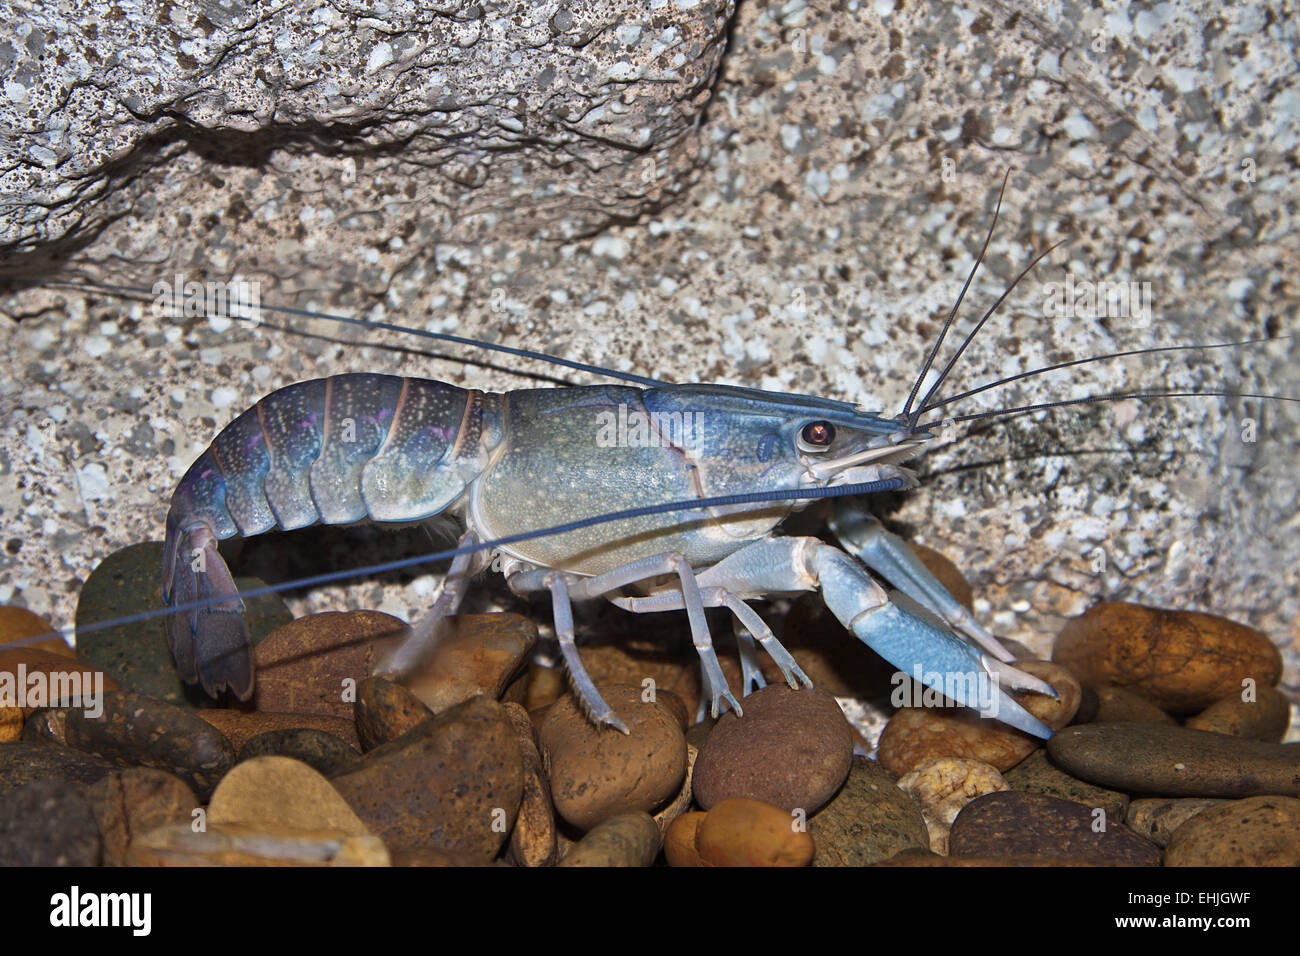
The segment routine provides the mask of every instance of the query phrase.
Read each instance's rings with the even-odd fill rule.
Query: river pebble
[[[1046,751],[1041,748],[1002,775],[1010,789],[1031,793],[1036,793],[1068,800],[1093,808],[1102,808],[1106,813],[1106,819],[1121,822],[1125,821],[1130,799],[1126,793],[1098,786],[1071,776],[1052,763]]]
[[[367,752],[352,770],[330,780],[369,829],[391,848],[428,847],[473,855],[486,861],[494,858],[504,845],[518,812],[523,793],[523,767],[516,734],[501,704],[481,695],[431,718],[400,738]]]
[[[953,856],[1051,856],[1113,864],[1156,866],[1161,863],[1161,851],[1156,845],[1134,833],[1117,820],[1102,820],[1093,809],[1068,800],[1013,790],[988,794],[969,803],[954,820],[950,836],[950,851]]]
[[[1261,686],[1220,699],[1198,714],[1187,719],[1184,726],[1189,729],[1207,731],[1269,742],[1281,742],[1291,722],[1291,701],[1276,688]]]
[[[861,756],[854,756],[845,782],[827,806],[809,819],[809,830],[816,847],[813,866],[865,866],[888,858],[907,848],[929,848],[929,834],[919,803],[897,786],[897,778],[878,762]]]
[[[1202,810],[1176,829],[1170,838],[1165,857],[1166,866],[1195,866],[1208,867],[1243,866],[1300,867],[1300,799],[1280,796],[1259,796],[1235,801]]]
[[[924,761],[898,781],[898,788],[911,795],[920,805],[928,828],[931,851],[947,856],[951,824],[957,815],[970,801],[983,794],[1010,789],[1002,775],[992,766],[978,761],[962,758],[940,757]]]
[[[727,798],[717,803],[707,812],[695,831],[695,846],[700,858],[712,867],[798,867],[808,865],[814,856],[815,846],[804,819],[772,804],[750,798]]]
[[[511,859],[516,865],[528,867],[541,867],[553,865],[558,855],[556,822],[549,781],[541,755],[534,725],[522,705],[508,701],[503,706],[518,743],[523,769],[523,792],[519,810],[508,843],[508,851]]]
[[[449,619],[434,654],[401,682],[430,710],[437,713],[479,694],[500,698],[514,679],[527,672],[527,660],[537,642],[537,627],[530,619],[514,613],[460,615]]]
[[[351,767],[361,756],[361,752],[336,735],[314,728],[288,728],[268,731],[250,738],[238,749],[237,764],[259,757],[274,756],[294,759],[327,776],[343,772]]]
[[[1174,715],[1197,713],[1219,699],[1241,691],[1243,678],[1253,680],[1257,686],[1276,686],[1282,676],[1281,652],[1266,635],[1228,619],[1200,612],[1156,609],[1135,604],[1109,602],[1095,605],[1082,615],[1068,621],[1056,639],[1052,659],[1071,669],[1083,683],[1096,687],[1108,684],[1122,686],[1139,693]]]
[[[373,835],[350,836],[334,831],[315,832],[292,828],[250,827],[239,824],[211,825],[197,832],[186,824],[172,824],[156,828],[134,838],[128,850],[127,863],[133,866],[212,866],[235,867],[258,866],[387,866],[391,864],[390,854],[382,841]]]
[[[66,723],[66,740],[71,747],[128,765],[151,767],[173,773],[185,781],[202,798],[206,798],[234,761],[235,753],[229,742],[217,729],[194,714],[172,704],[130,691],[114,691],[104,695],[102,713],[95,717],[81,709],[70,709]]]
[[[357,735],[363,750],[369,750],[395,739],[432,715],[432,711],[408,688],[382,677],[370,677],[358,685],[354,714]]]
[[[1118,723],[1122,722],[1163,724],[1169,726],[1177,726],[1177,721],[1154,703],[1137,692],[1110,685],[1104,685],[1095,689],[1097,700],[1096,711],[1088,722],[1093,723]]]
[[[238,710],[230,708],[199,709],[197,716],[220,731],[238,752],[252,739],[263,734],[296,729],[311,729],[323,732],[340,739],[351,748],[360,749],[355,724],[352,719],[315,714],[283,713]]]
[[[103,842],[103,864],[111,866],[126,865],[128,847],[133,836],[163,825],[175,823],[188,825],[194,822],[199,802],[191,788],[176,775],[150,768],[136,767],[113,772],[86,788]]]
[[[319,714],[352,720],[358,684],[370,677],[388,652],[400,644],[408,629],[404,621],[380,612],[363,610],[312,614],[293,621],[273,631],[254,650],[256,680],[252,703],[260,711]]]
[[[744,717],[729,713],[720,717],[701,749],[694,773],[695,802],[706,811],[727,797],[748,797],[766,801],[789,811],[802,810],[807,816],[822,808],[846,780],[853,756],[854,740],[850,726],[834,697],[820,688],[804,688],[796,691],[783,684],[769,686],[743,699]]]
[[[538,729],[538,738],[545,754],[556,813],[583,832],[609,817],[635,810],[651,813],[677,794],[685,776],[687,755],[684,734],[673,711],[656,697],[648,701],[642,686],[624,685],[597,686],[602,696],[631,732],[627,735],[608,727],[595,727],[572,695],[552,705]]]
[[[243,824],[255,827],[269,826],[274,829],[294,828],[313,831],[337,831],[349,835],[363,835],[370,832],[349,805],[325,777],[303,762],[281,756],[260,756],[240,763],[227,773],[212,795],[208,808],[208,823],[213,824]]]
[[[77,783],[92,783],[116,769],[112,761],[57,744],[17,741],[0,744],[0,795],[29,783],[44,780],[59,780]]]
[[[661,847],[662,835],[658,826],[650,816],[642,812],[630,812],[608,818],[599,823],[565,854],[558,866],[565,867],[647,867],[653,862]]]
[[[1266,793],[1300,795],[1300,745],[1267,743],[1208,732],[1144,724],[1119,723],[1085,725],[1064,729],[1046,744],[1052,761],[1070,774],[1099,785],[1126,792],[1170,796],[1242,797]]]

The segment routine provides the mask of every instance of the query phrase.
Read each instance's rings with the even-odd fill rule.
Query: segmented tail
[[[244,606],[228,567],[217,549],[217,539],[208,525],[200,522],[185,529],[169,515],[163,561],[163,599],[171,609],[203,602],[207,604],[172,611],[166,618],[166,632],[179,676],[188,683],[200,683],[207,694],[214,696],[228,687],[241,700],[247,700],[253,693],[254,675],[250,640],[244,625]]]

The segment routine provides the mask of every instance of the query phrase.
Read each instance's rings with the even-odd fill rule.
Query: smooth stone
[[[1097,786],[1069,775],[1051,762],[1046,750],[1040,748],[1019,764],[1004,773],[1003,777],[1011,789],[1024,792],[1041,794],[1071,801],[1093,808],[1102,808],[1106,813],[1106,820],[1125,822],[1131,798],[1125,793]]]
[[[672,867],[708,867],[712,865],[701,857],[696,844],[698,830],[707,814],[701,810],[682,814],[669,825],[665,834],[663,849],[666,861]]]
[[[517,737],[502,704],[480,695],[429,719],[400,738],[366,753],[350,772],[334,777],[331,782],[371,831],[381,837],[389,848],[427,847],[471,854],[488,861],[496,856],[506,842],[523,796],[523,767]]]
[[[352,719],[313,714],[281,713],[214,708],[197,711],[198,716],[224,734],[236,750],[240,750],[254,737],[271,732],[298,729],[313,729],[327,733],[342,740],[350,747],[360,749],[355,725]]]
[[[1166,847],[1173,833],[1184,823],[1204,810],[1225,803],[1225,799],[1213,798],[1139,798],[1131,801],[1126,816],[1126,826],[1162,847]]]
[[[523,765],[523,793],[519,811],[508,842],[508,854],[515,865],[529,867],[549,866],[555,864],[558,854],[556,822],[549,781],[539,747],[534,726],[525,709],[517,703],[505,703],[503,708],[516,736]]]
[[[235,752],[221,732],[194,714],[175,705],[129,691],[117,691],[104,694],[102,714],[94,718],[81,709],[69,710],[65,724],[68,746],[129,765],[146,766],[176,774],[202,798],[207,796],[234,762]]]
[[[76,659],[59,654],[27,647],[0,650],[0,699],[8,706],[20,706],[25,715],[41,707],[77,704],[118,688],[117,683],[102,671]],[[57,692],[60,700],[52,699]]]
[[[300,761],[321,774],[328,776],[343,772],[353,765],[361,756],[361,752],[334,734],[313,728],[287,728],[264,732],[249,739],[238,751],[237,764],[260,757],[277,756]]]
[[[855,755],[845,783],[827,806],[809,819],[809,829],[816,847],[813,866],[864,866],[889,858],[905,848],[929,848],[929,833],[919,804],[896,785],[896,777],[876,761]]]
[[[156,828],[133,839],[128,851],[127,866],[148,866],[388,866],[391,862],[388,850],[379,838],[369,835],[350,835],[335,831],[310,831],[293,828],[250,827],[242,824],[210,825],[196,832],[187,824],[172,824]]]
[[[104,559],[92,572],[79,593],[76,615],[78,657],[112,675],[123,689],[135,691],[192,710],[194,700],[201,699],[201,691],[190,690],[177,675],[165,629],[163,616],[95,631],[84,630],[91,624],[161,608],[159,592],[163,550],[163,542],[145,542],[118,550]],[[280,597],[272,593],[245,599],[244,624],[254,645],[274,630],[292,620],[292,615]],[[240,577],[235,579],[237,589],[248,592],[266,585],[258,578]]]
[[[743,698],[744,717],[729,712],[719,718],[704,744],[695,767],[693,784],[696,803],[706,811],[727,797],[748,797],[766,801],[791,812],[799,809],[809,816],[827,803],[847,777],[853,757],[853,731],[834,697],[820,688],[804,688],[796,692],[783,684],[769,686]]]
[[[39,708],[30,714],[23,725],[20,739],[32,743],[52,743],[66,746],[66,717],[69,708]]]
[[[972,800],[987,793],[1010,789],[1002,774],[989,764],[963,758],[942,757],[928,759],[897,781],[898,788],[911,796],[920,804],[929,832],[931,851],[947,856],[951,825],[960,811]]]
[[[1091,686],[1118,685],[1140,693],[1169,713],[1176,715],[1200,712],[1217,700],[1241,691],[1242,679],[1251,678],[1257,686],[1277,686],[1282,674],[1281,652],[1265,634],[1230,620],[1203,612],[1158,609],[1130,603],[1106,602],[1094,606],[1079,617],[1068,620],[1054,642],[1053,659],[1071,669],[1082,682]]]
[[[548,667],[535,659],[529,662],[529,676],[526,695],[522,704],[530,713],[552,704],[566,693],[564,672],[558,667]]]
[[[0,646],[17,641],[49,634],[54,636],[22,646],[66,657],[76,657],[75,653],[61,635],[57,634],[57,629],[44,618],[24,608],[11,605],[0,605]]]
[[[252,704],[260,711],[313,714],[352,719],[358,684],[374,675],[374,668],[403,640],[408,630],[405,621],[381,612],[364,610],[343,612],[323,612],[302,617],[276,629],[254,649],[253,657],[257,675]]]
[[[641,686],[615,684],[597,687],[603,698],[631,731],[627,735],[607,726],[596,727],[572,694],[551,706],[537,733],[546,758],[555,810],[565,821],[585,832],[607,818],[634,811],[652,812],[677,794],[685,777],[687,756],[684,734],[672,709],[657,698],[647,701]]]
[[[113,772],[86,788],[86,794],[91,804],[103,842],[103,864],[111,866],[125,866],[128,848],[133,836],[167,824],[191,824],[195,818],[194,811],[201,805],[191,788],[177,776],[155,769],[139,767]]]
[[[599,823],[568,851],[558,865],[562,867],[648,867],[658,854],[662,841],[662,835],[658,826],[648,814],[641,812],[629,812],[610,817]]]
[[[1105,821],[1104,828],[1093,829],[1098,819],[1091,808],[1069,801],[1048,796],[1012,790],[988,794],[974,800],[964,808],[953,823],[950,836],[951,856],[1062,856],[1111,863],[1157,866],[1162,859],[1159,847],[1134,833],[1118,821]]]
[[[1121,687],[1106,685],[1095,689],[1098,705],[1090,723],[1119,723],[1123,722],[1163,724],[1169,726],[1178,726],[1177,721],[1154,703],[1137,693]]]
[[[208,823],[213,824],[243,824],[253,827],[269,826],[274,829],[330,830],[361,836],[370,831],[326,778],[303,762],[282,756],[260,756],[238,764],[227,773],[212,795],[208,809]]]
[[[434,713],[409,688],[381,677],[370,677],[358,684],[354,713],[357,736],[363,750],[369,750],[396,739]]]
[[[1270,795],[1238,800],[1201,811],[1175,830],[1168,844],[1165,860],[1167,866],[1300,867],[1300,799]]]
[[[0,743],[0,795],[29,783],[44,780],[58,780],[79,783],[92,783],[116,769],[113,762],[57,744],[19,741]]]
[[[808,866],[814,856],[815,846],[802,818],[766,802],[749,798],[728,798],[719,802],[708,811],[696,830],[695,843],[700,858],[712,866],[725,867],[745,866],[784,867]]]
[[[77,784],[64,780],[41,780],[24,785],[0,794],[0,866],[67,866],[86,867],[99,865],[101,856],[100,832],[90,805]]]
[[[481,693],[498,700],[514,679],[527,669],[527,660],[537,642],[537,627],[530,619],[514,613],[458,615],[449,619],[433,654],[401,682],[430,710],[438,713]]]
[[[1189,729],[1206,731],[1276,743],[1282,740],[1290,724],[1291,716],[1291,701],[1277,689],[1265,686],[1255,688],[1253,699],[1243,700],[1243,692],[1216,701],[1205,710],[1187,720],[1183,726]]]
[[[1203,796],[1238,797],[1265,794],[1300,795],[1300,745],[1267,743],[1207,732],[1145,724],[1120,723],[1083,725],[1059,731],[1046,745],[1053,762],[1071,774],[1093,783],[1125,792],[1170,796]]]
[[[879,740],[878,760],[901,778],[926,760],[942,757],[956,757],[985,763],[1002,772],[1016,765],[1043,743],[1038,738],[981,715],[972,709],[945,704],[937,706],[908,706],[900,708],[889,720]],[[1027,710],[1053,730],[1066,726],[1074,716],[1082,700],[1082,690],[1077,680],[1065,669],[1050,662],[1018,659],[1013,666],[1050,683],[1060,696],[1057,700],[1036,693],[1016,692],[1010,695]]]

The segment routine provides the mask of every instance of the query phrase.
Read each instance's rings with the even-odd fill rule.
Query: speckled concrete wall
[[[148,283],[178,271],[199,279],[241,274],[262,280],[262,301],[333,310],[482,337],[657,376],[807,391],[897,411],[982,242],[1004,171],[1011,172],[999,227],[963,312],[971,323],[1039,249],[1069,237],[1010,297],[954,371],[952,390],[1071,357],[1159,344],[1222,342],[1294,331],[1300,69],[1294,4],[1134,3],[768,3],[746,0],[737,9],[712,96],[670,169],[681,198],[580,240],[544,238],[516,215],[458,234],[462,197],[442,207],[349,186],[348,158],[323,142],[226,157],[211,133],[200,150],[177,147],[151,168],[95,234],[59,248],[83,275]],[[980,615],[999,632],[1044,651],[1063,618],[1105,598],[1216,611],[1264,629],[1286,649],[1290,693],[1300,693],[1296,501],[1298,405],[1229,397],[1111,404],[977,425],[924,460],[925,486],[891,506],[892,521],[955,559],[975,585]],[[163,322],[148,308],[84,294],[22,288],[7,295],[0,440],[0,597],[70,623],[77,584],[106,553],[160,534],[170,487],[220,427],[268,390],[296,380],[344,371],[383,370],[501,389],[528,386],[529,379],[498,368],[381,350],[377,343],[411,344],[384,334],[362,347],[217,321]],[[1294,345],[1283,341],[1242,349],[1137,356],[1028,380],[953,406],[953,413],[1116,390],[1193,389],[1300,396]],[[1045,314],[1066,280],[1138,291],[1150,315]],[[409,588],[371,583],[317,594],[313,606],[370,605],[409,615],[435,584],[425,577]],[[634,151],[599,182],[644,182]],[[498,156],[495,176],[532,177],[538,172]],[[294,325],[354,343],[355,333],[295,319]],[[662,0],[649,16],[688,15],[694,4]],[[29,258],[23,272],[67,276]],[[20,252],[40,252],[40,236],[27,234]]]

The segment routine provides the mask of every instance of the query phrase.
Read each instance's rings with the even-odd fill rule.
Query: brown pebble
[[[712,865],[701,857],[696,846],[696,837],[699,826],[707,815],[702,810],[682,814],[670,824],[665,835],[664,850],[666,859],[669,865],[675,867],[707,867]]]
[[[650,816],[641,812],[629,812],[605,819],[591,830],[565,854],[558,866],[565,867],[648,867],[656,858],[662,842],[661,831]]]
[[[257,711],[317,714],[352,720],[357,685],[374,674],[374,668],[403,640],[408,630],[404,621],[382,612],[366,610],[310,614],[277,628],[253,649],[256,679],[253,701]]]
[[[793,867],[806,866],[813,858],[815,847],[802,815],[795,815],[764,801],[747,798],[728,798],[719,802],[708,811],[696,830],[695,842],[700,858],[714,866],[746,866]]]
[[[537,741],[535,729],[526,711],[518,703],[505,703],[504,709],[516,736],[523,765],[523,793],[519,811],[509,839],[508,848],[511,859],[517,866],[540,867],[554,865],[558,854],[556,823],[549,782]]]
[[[1189,729],[1200,730],[1270,742],[1280,742],[1285,735],[1291,721],[1291,701],[1276,688],[1261,686],[1218,700],[1201,713],[1187,719],[1184,726]]]
[[[526,670],[528,657],[537,642],[537,627],[530,619],[514,613],[463,614],[450,618],[444,625],[446,629],[431,657],[417,666],[402,682],[431,712],[438,713],[479,694],[499,699],[519,674]]]
[[[381,677],[370,677],[358,684],[354,711],[357,737],[363,750],[369,750],[395,739],[432,715],[432,711],[408,688]]]
[[[809,830],[817,846],[813,866],[865,866],[887,858],[902,850],[913,847],[929,848],[929,835],[919,803],[897,786],[897,778],[876,761],[860,756],[854,756],[847,780],[827,806],[809,820]]]
[[[23,645],[23,648],[28,648],[70,658],[75,657],[75,653],[62,636],[56,633],[57,629],[42,617],[24,608],[8,605],[0,605],[0,645],[15,641],[47,634],[54,635],[43,640]]]
[[[335,717],[316,714],[280,713],[219,708],[196,710],[196,715],[223,733],[237,752],[252,738],[268,732],[293,729],[313,729],[334,735],[353,747],[359,748],[359,742],[354,721],[350,718]]]
[[[834,697],[820,688],[804,688],[796,692],[783,684],[764,688],[743,699],[744,717],[729,712],[720,717],[701,749],[694,773],[695,803],[707,810],[728,797],[748,797],[766,801],[791,812],[799,809],[809,816],[827,803],[847,777],[853,755],[853,731]]]
[[[1300,745],[1267,743],[1208,732],[1146,724],[1085,724],[1058,732],[1046,745],[1053,762],[1074,776],[1119,791],[1167,796],[1241,797],[1269,793],[1300,796]]]
[[[350,835],[363,835],[370,832],[338,792],[323,775],[301,761],[279,756],[261,756],[242,762],[230,770],[221,781],[209,801],[208,822],[212,824],[244,824],[249,826],[320,831],[337,831]]]
[[[587,830],[606,818],[634,810],[650,813],[672,798],[680,789],[686,770],[686,745],[682,730],[672,710],[657,698],[647,700],[643,687],[630,685],[597,686],[603,698],[630,730],[630,734],[592,724],[572,695],[554,704],[537,732],[547,760],[555,811],[578,830]]]
[[[365,824],[391,847],[425,847],[473,854],[485,860],[494,858],[504,845],[519,810],[523,791],[523,767],[516,735],[502,704],[480,695],[427,720],[398,739],[366,753],[352,770],[330,780]]]
[[[1171,836],[1164,859],[1167,866],[1246,867],[1273,866],[1300,867],[1300,800],[1282,796],[1259,796],[1205,809],[1177,828]]]
[[[1101,862],[1156,866],[1161,862],[1161,849],[1115,821],[1100,818],[1093,809],[1067,800],[1019,791],[1002,791],[981,796],[967,805],[953,823],[950,836],[950,854],[956,856],[1053,855]]]
[[[199,801],[189,786],[176,775],[149,768],[128,768],[110,774],[85,789],[103,838],[103,864],[110,866],[125,866],[128,846],[135,835],[168,824],[192,824]]]
[[[1176,726],[1178,722],[1154,703],[1136,692],[1120,687],[1107,685],[1096,688],[1098,706],[1090,723],[1149,723]]]
[[[1215,701],[1240,691],[1243,679],[1252,679],[1257,686],[1276,686],[1282,674],[1281,653],[1265,634],[1231,620],[1202,612],[1166,610],[1128,603],[1106,602],[1094,606],[1082,615],[1067,622],[1055,641],[1052,659],[1070,668],[1083,683],[1096,687],[1109,684],[1125,687],[1143,695],[1169,713],[1176,715],[1199,712]]]

